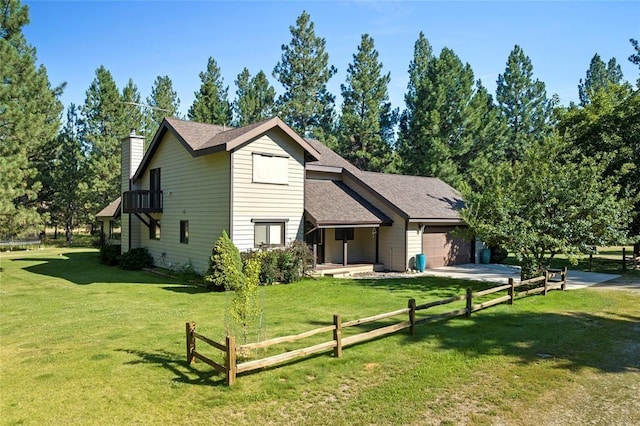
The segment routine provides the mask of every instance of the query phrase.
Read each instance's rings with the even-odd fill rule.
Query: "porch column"
[[[379,238],[380,228],[378,228],[376,229],[375,240],[375,263],[378,264],[379,262]]]
[[[348,243],[346,238],[344,239],[343,240],[343,266],[347,266],[348,250]]]
[[[313,269],[315,270],[317,266],[317,257],[318,253],[317,248],[317,244],[315,241],[313,244]]]

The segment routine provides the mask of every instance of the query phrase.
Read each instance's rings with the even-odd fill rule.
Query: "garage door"
[[[427,227],[423,235],[423,251],[426,256],[426,264],[427,268],[434,268],[444,266],[460,264],[471,263],[471,243],[459,237],[452,236],[453,227]]]

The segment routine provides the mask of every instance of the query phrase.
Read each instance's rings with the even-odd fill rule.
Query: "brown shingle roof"
[[[312,139],[306,139],[309,144],[321,154],[321,158],[316,161],[311,161],[307,162],[307,166],[318,166],[342,168],[357,173],[359,169],[319,141]]]
[[[305,211],[317,227],[347,225],[365,225],[369,224],[373,226],[393,223],[390,219],[341,181],[306,179],[305,184]]]
[[[460,220],[459,210],[465,205],[461,195],[453,188],[438,178],[432,177],[414,176],[368,172],[360,172],[357,177],[372,189],[398,208],[410,219],[431,219]]]
[[[170,118],[165,118],[159,129],[133,178],[135,180],[141,176],[155,152],[164,135],[168,131],[172,131],[193,157],[221,151],[229,151],[273,129],[278,129],[283,132],[303,148],[311,158],[317,159],[321,156],[316,149],[304,139],[298,135],[277,116],[263,121],[237,128],[201,123]]]
[[[121,197],[118,198],[112,202],[106,207],[98,213],[97,212],[96,217],[100,218],[101,217],[105,218],[114,217],[118,217],[120,214]]]

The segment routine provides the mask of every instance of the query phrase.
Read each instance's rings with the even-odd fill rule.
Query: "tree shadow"
[[[32,263],[22,269],[35,274],[63,279],[78,285],[85,285],[98,283],[127,284],[181,284],[177,280],[143,271],[127,271],[114,266],[108,266],[100,263],[98,253],[92,252],[74,252],[70,253],[62,253],[58,256],[43,258],[38,257],[10,259],[14,261],[22,261]]]
[[[356,279],[351,281],[349,285],[354,285],[379,289],[390,291],[405,291],[428,292],[430,298],[448,297],[465,293],[467,287],[471,287],[475,292],[497,286],[498,284],[491,282],[464,280],[445,277],[425,276],[417,277],[388,278],[382,279]]]
[[[406,336],[407,343],[425,339],[434,341],[439,348],[458,351],[468,356],[478,357],[497,354],[515,357],[519,364],[525,364],[554,361],[554,368],[577,370],[588,367],[609,373],[640,372],[640,316],[622,315],[608,313],[606,317],[583,313],[538,313],[482,312],[469,319],[464,318],[417,326],[415,336]]]
[[[147,352],[138,350],[124,349],[116,349],[116,351],[126,353],[138,357],[138,359],[126,362],[125,364],[130,365],[147,364],[158,365],[176,376],[171,380],[177,383],[214,387],[225,385],[225,376],[221,373],[209,368],[206,364],[202,363],[206,368],[206,371],[201,371],[187,366],[186,359],[178,359],[175,353],[171,353],[163,350],[158,350],[154,352]]]

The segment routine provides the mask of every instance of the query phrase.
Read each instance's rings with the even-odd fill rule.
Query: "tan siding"
[[[422,235],[419,229],[419,225],[416,223],[410,223],[406,232],[407,236],[407,250],[408,268],[412,269],[416,269],[415,258],[417,254],[422,253]]]
[[[346,184],[364,197],[393,221],[393,226],[380,226],[379,255],[379,262],[384,264],[385,269],[395,271],[405,271],[408,267],[408,262],[407,257],[405,219],[398,214],[385,203],[377,199],[372,192],[348,176],[344,176],[343,180]]]
[[[197,271],[202,272],[206,270],[213,245],[223,230],[229,231],[229,200],[230,166],[229,153],[224,152],[193,158],[171,133],[167,133],[139,182],[141,189],[149,189],[149,171],[154,168],[161,168],[161,187],[164,199],[163,212],[160,216],[161,224],[161,240],[150,240],[148,228],[142,224],[140,232],[141,245],[149,249],[157,263],[165,252],[165,266],[180,267],[190,260]],[[180,220],[189,220],[189,244],[180,244]]]
[[[304,150],[279,131],[271,131],[266,134],[236,150],[231,156],[233,164],[233,208],[232,212],[233,222],[233,241],[240,250],[246,250],[254,247],[254,224],[251,219],[278,219],[287,220],[285,234],[285,242],[303,238],[304,186]],[[284,185],[257,183],[252,183],[253,159],[253,153],[264,153],[288,157],[288,184]]]

